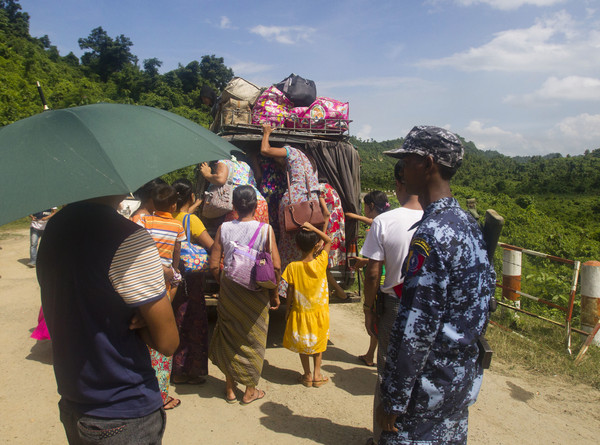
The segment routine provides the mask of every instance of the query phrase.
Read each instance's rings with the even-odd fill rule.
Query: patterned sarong
[[[220,291],[217,308],[218,318],[209,347],[209,358],[226,376],[230,376],[235,381],[246,386],[257,386],[262,370],[266,346],[269,317],[269,296],[267,290],[251,291],[229,279],[222,272],[221,276]]]

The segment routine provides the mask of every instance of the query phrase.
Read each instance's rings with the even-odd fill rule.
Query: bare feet
[[[357,357],[360,359],[366,366],[368,366],[372,367],[376,365],[375,364],[373,360],[373,358],[370,358],[366,355],[361,355]]]

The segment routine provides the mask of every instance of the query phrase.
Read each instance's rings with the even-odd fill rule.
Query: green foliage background
[[[212,55],[204,55],[200,61],[192,61],[162,75],[157,72],[162,62],[155,58],[143,61],[143,67],[139,66],[137,57],[131,53],[132,41],[122,34],[112,39],[101,26],[91,31],[89,36],[79,39],[79,46],[86,51],[80,60],[72,53],[62,57],[47,35],[39,38],[29,36],[29,15],[21,11],[21,6],[15,0],[0,0],[0,127],[42,111],[41,104],[36,85],[37,80],[41,83],[49,106],[56,109],[99,102],[127,103],[152,106],[174,112],[205,126],[211,124],[210,107],[202,102],[201,91],[203,87],[218,91],[233,77],[233,71],[224,65],[223,59]]]

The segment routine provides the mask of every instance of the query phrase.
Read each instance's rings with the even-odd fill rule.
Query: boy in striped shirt
[[[176,211],[176,203],[177,195],[175,189],[171,186],[167,184],[161,184],[154,188],[152,195],[155,211],[153,215],[143,215],[137,223],[146,228],[155,242],[158,249],[162,264],[168,269],[173,269],[175,276],[171,283],[175,288],[181,278],[178,270],[180,250],[180,243],[186,239],[186,236],[181,222],[172,217],[172,212]]]

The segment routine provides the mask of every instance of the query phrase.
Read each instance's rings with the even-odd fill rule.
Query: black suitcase
[[[274,86],[281,91],[294,105],[294,107],[308,107],[316,100],[317,94],[315,82],[311,80],[305,79],[300,76],[292,74]]]

